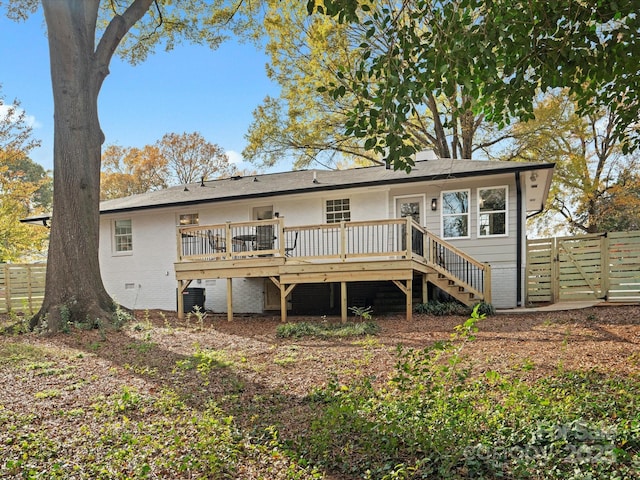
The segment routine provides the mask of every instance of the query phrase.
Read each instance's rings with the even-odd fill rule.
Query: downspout
[[[516,297],[517,303],[517,307],[522,307],[522,233],[523,229],[522,222],[522,210],[523,206],[522,197],[522,192],[520,176],[520,172],[518,170],[515,174],[515,179],[517,198],[517,221],[516,226],[517,232],[516,261],[517,279],[516,277],[517,293]]]

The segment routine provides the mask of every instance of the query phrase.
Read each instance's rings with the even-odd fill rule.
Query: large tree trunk
[[[103,138],[98,119],[97,104],[99,90],[107,73],[107,66],[95,62],[95,29],[99,0],[70,1],[42,0],[47,24],[55,114],[54,155],[54,196],[45,295],[42,307],[32,321],[32,327],[39,326],[53,332],[61,330],[68,321],[94,325],[109,323],[115,310],[115,304],[106,291],[101,278],[98,255],[99,239],[99,205],[101,146]]]

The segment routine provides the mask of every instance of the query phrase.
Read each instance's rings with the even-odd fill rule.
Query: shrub
[[[436,316],[442,316],[453,315],[464,316],[469,314],[469,308],[466,306],[458,302],[449,302],[431,301],[426,303],[416,305],[415,310],[418,313]]]
[[[474,307],[470,308],[456,301],[449,302],[432,301],[425,303],[415,305],[414,311],[418,313],[436,316],[466,316],[470,314],[477,305],[479,314],[489,316],[494,315],[496,311],[494,306],[490,303],[482,302],[477,303]]]
[[[373,335],[377,334],[380,329],[379,325],[371,321],[366,322],[348,322],[337,324],[320,324],[307,322],[291,323],[286,323],[277,327],[276,335],[281,338],[301,338],[307,336],[322,338],[337,337],[347,337]]]

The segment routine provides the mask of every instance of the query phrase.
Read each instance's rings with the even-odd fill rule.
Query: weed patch
[[[369,321],[367,322],[349,322],[337,324],[320,324],[307,322],[293,323],[288,323],[278,326],[276,335],[281,338],[300,338],[308,336],[320,338],[353,337],[372,335],[376,335],[380,330],[379,324]]]

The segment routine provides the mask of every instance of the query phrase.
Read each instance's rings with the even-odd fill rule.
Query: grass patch
[[[281,338],[300,338],[309,336],[319,338],[354,337],[372,335],[376,335],[380,330],[379,324],[369,321],[367,322],[348,322],[337,324],[324,323],[322,324],[306,322],[292,323],[286,323],[277,327],[276,335]]]

